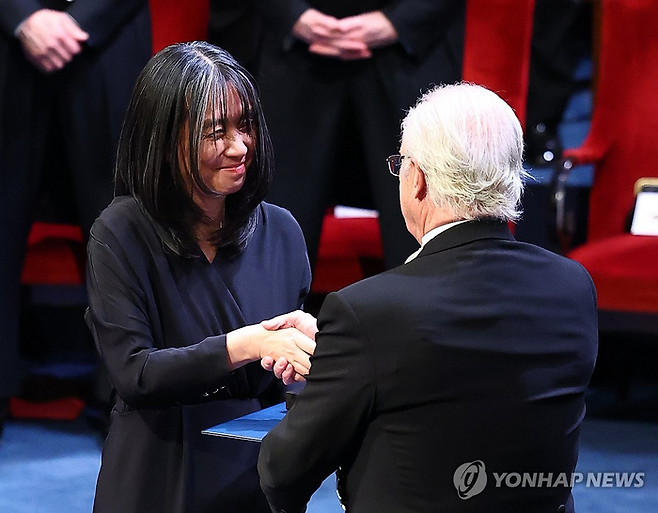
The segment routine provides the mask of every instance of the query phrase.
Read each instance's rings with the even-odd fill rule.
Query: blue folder
[[[249,414],[215,426],[203,431],[204,434],[256,442],[260,442],[270,430],[282,420],[286,413],[286,402]],[[344,513],[336,497],[336,485],[335,474],[331,474],[323,483],[319,489],[312,496],[308,506],[308,512],[338,513]]]
[[[203,431],[204,434],[242,440],[260,442],[270,430],[282,420],[286,412],[286,406],[284,402],[274,406],[255,412],[209,428]]]

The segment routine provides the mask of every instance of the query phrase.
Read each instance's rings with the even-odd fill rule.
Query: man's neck
[[[440,227],[461,220],[452,213],[438,207],[435,207],[428,210],[422,220],[422,224],[421,237],[419,238],[419,242],[427,233]]]

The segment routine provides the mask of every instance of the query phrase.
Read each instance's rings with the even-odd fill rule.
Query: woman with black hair
[[[259,487],[256,469],[258,446],[202,435],[204,428],[258,410],[268,398],[280,399],[280,383],[258,363],[262,358],[287,360],[301,376],[307,373],[315,343],[293,328],[268,331],[259,322],[301,307],[310,287],[310,272],[304,240],[299,226],[287,211],[263,202],[271,177],[272,150],[252,77],[226,52],[202,41],[172,45],[151,58],[136,83],[119,142],[115,179],[116,198],[93,225],[88,250],[89,309],[87,319],[113,387],[114,403],[96,491],[94,512],[269,512]]]

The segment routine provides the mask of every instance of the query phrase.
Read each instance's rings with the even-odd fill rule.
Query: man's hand
[[[380,11],[374,11],[341,19],[331,17],[309,8],[300,18],[293,28],[293,34],[309,43],[309,52],[345,60],[366,59],[372,57],[372,49],[391,45],[398,41],[397,31],[388,18]]]
[[[309,52],[325,56],[348,60],[368,58],[372,55],[364,42],[344,37],[344,32],[341,28],[342,21],[311,8],[305,11],[296,22],[292,30],[293,35],[309,44]]]
[[[261,365],[265,370],[272,371],[277,378],[282,380],[285,385],[288,385],[297,382],[304,382],[305,380],[304,376],[296,372],[292,364],[289,363],[286,358],[280,358],[275,362],[273,358],[266,356],[261,361]]]
[[[317,324],[317,320],[312,315],[301,310],[295,310],[295,311],[280,315],[271,319],[262,321],[261,324],[266,330],[276,330],[284,328],[295,328],[313,340],[318,331]]]
[[[372,57],[372,53],[364,43],[346,38],[339,38],[327,43],[316,43],[309,45],[309,52],[324,56],[337,58],[343,61],[365,59]]]
[[[388,46],[397,42],[399,36],[395,28],[388,18],[380,11],[371,11],[373,12],[364,13],[339,20],[339,29],[343,38],[360,42],[370,49]]]
[[[27,59],[42,72],[49,73],[61,69],[69,62],[82,50],[82,43],[89,39],[89,34],[82,30],[72,18],[64,12],[45,9],[40,9],[27,18],[20,29],[18,36]]]
[[[310,45],[316,43],[328,43],[336,38],[341,37],[341,33],[339,30],[339,19],[326,15],[315,9],[310,8],[306,10],[299,18],[294,25],[292,29],[293,35],[306,42]]]
[[[300,310],[296,310],[261,322],[261,326],[268,330],[276,330],[288,328],[294,328],[296,329],[311,339],[314,339],[317,330],[317,320],[311,315]],[[305,379],[303,375],[296,371],[294,367],[287,359],[282,357],[275,361],[272,357],[267,356],[261,359],[261,364],[265,370],[272,371],[277,378],[282,380],[287,385],[296,382],[304,381]]]

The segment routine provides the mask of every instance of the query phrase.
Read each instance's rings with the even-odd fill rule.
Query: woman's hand
[[[253,361],[271,358],[274,363],[284,358],[297,374],[305,377],[310,368],[310,355],[315,351],[315,342],[310,338],[297,329],[289,327],[282,327],[276,330],[269,330],[260,325],[250,325],[233,331],[227,334],[226,339],[227,355],[230,369],[235,369]]]
[[[317,320],[312,315],[300,310],[296,310],[261,322],[261,326],[269,330],[278,330],[284,328],[294,328],[300,331],[308,337],[313,339],[318,330],[317,325]],[[261,359],[261,364],[265,370],[272,371],[277,378],[281,380],[286,385],[296,382],[301,382],[305,381],[304,375],[296,372],[294,367],[284,358],[275,359],[268,356]]]

